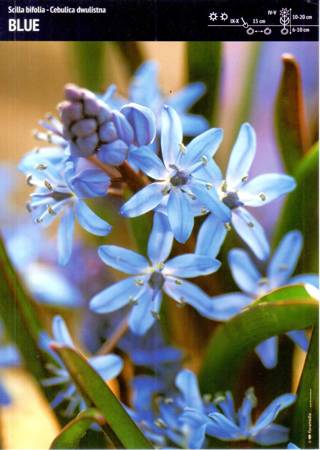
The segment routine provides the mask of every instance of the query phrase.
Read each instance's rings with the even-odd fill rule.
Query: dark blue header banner
[[[95,40],[229,40],[245,41],[286,40],[300,41],[318,40],[318,1],[312,0],[295,1],[291,0],[274,0],[265,2],[233,0],[111,0],[0,0],[0,40],[62,40],[66,41]]]

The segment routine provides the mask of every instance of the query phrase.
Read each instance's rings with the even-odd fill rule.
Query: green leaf
[[[125,61],[128,67],[131,74],[133,74],[136,70],[143,62],[145,58],[142,49],[141,43],[134,41],[113,41],[114,44],[118,49]]]
[[[301,285],[283,287],[261,297],[241,313],[218,328],[209,343],[200,376],[201,391],[205,393],[214,393],[220,390],[231,389],[247,353],[253,350],[257,344],[272,336],[279,335],[295,329],[304,329],[316,324],[318,312],[318,301],[314,298],[314,294]]]
[[[319,421],[319,331],[318,324],[315,324],[307,356],[301,378],[298,390],[298,396],[296,401],[291,429],[291,435],[290,440],[301,448],[319,448],[319,431],[318,427]]]
[[[219,87],[221,70],[222,42],[188,42],[186,45],[187,58],[189,75],[189,81],[192,82],[200,81],[204,83],[207,90],[205,94],[197,103],[193,108],[192,112],[203,115],[210,123],[214,123],[217,118],[217,104],[219,92]]]
[[[105,425],[105,420],[103,416],[99,412],[99,411],[93,408],[91,408],[82,412],[65,426],[54,440],[51,445],[50,449],[74,449],[79,447],[80,440],[86,433],[92,424],[97,424],[101,426]]]
[[[82,41],[73,43],[75,60],[79,75],[79,80],[80,84],[91,90],[100,91],[105,82],[105,55],[106,47],[105,42],[90,42]]]
[[[41,359],[43,359],[38,347],[38,341],[39,333],[43,328],[40,321],[37,309],[35,304],[25,290],[7,254],[3,241],[0,236],[0,315],[10,339],[15,343],[29,371],[33,374],[37,381],[44,377],[45,373]]]
[[[107,435],[117,448],[127,448],[138,449],[151,448],[153,447],[130,417],[116,397],[105,382],[87,362],[83,356],[73,349],[55,344],[52,347],[59,355],[63,361],[79,391],[89,405],[95,408],[102,414],[108,426],[103,428]]]
[[[282,76],[276,100],[275,109],[275,128],[281,154],[283,161],[288,172],[293,173],[297,165],[302,158],[306,150],[306,120],[304,110],[302,84],[301,74],[299,66],[293,55],[288,54],[284,54],[282,58],[283,64],[283,69]]]
[[[319,152],[317,143],[306,155],[299,164],[294,175],[297,183],[296,189],[287,196],[276,230],[274,242],[275,246],[287,232],[296,229],[300,230],[304,237],[304,246],[302,256],[299,263],[299,270],[305,272],[318,272],[318,241],[319,237],[318,230],[318,225],[317,206],[319,202],[318,179],[318,164]]]

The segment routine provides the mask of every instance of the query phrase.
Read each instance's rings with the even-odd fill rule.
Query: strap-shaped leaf
[[[264,296],[263,296],[237,316],[219,327],[213,336],[209,344],[200,375],[201,392],[213,394],[220,390],[231,389],[246,354],[254,349],[256,345],[267,338],[285,333],[292,330],[308,328],[316,323],[318,315],[318,303],[312,290],[301,285],[282,287]]]
[[[298,390],[298,397],[296,402],[291,430],[291,441],[301,448],[319,448],[319,361],[319,329],[317,323],[314,328],[308,352]]]
[[[146,438],[130,417],[124,408],[105,382],[87,362],[85,358],[75,350],[67,347],[56,344],[52,344],[52,348],[57,352],[63,361],[79,391],[86,401],[87,404],[97,409],[106,420],[107,427],[104,427],[105,432],[117,448],[143,449],[148,448],[153,448],[151,444]]]
[[[218,97],[221,67],[222,44],[219,42],[189,42],[186,44],[187,48],[187,58],[189,73],[189,82],[203,82],[207,89],[205,94],[193,108],[192,112],[203,115],[210,123],[214,123]]]
[[[275,245],[279,242],[286,232],[296,229],[301,231],[304,237],[304,244],[302,257],[299,263],[299,272],[318,272],[318,243],[319,235],[317,215],[317,206],[319,202],[318,173],[319,149],[317,143],[305,156],[299,164],[295,173],[295,177],[297,184],[296,189],[289,194],[285,202],[280,219],[277,226],[275,238]]]
[[[39,334],[42,328],[35,304],[25,290],[8,256],[3,242],[0,236],[0,315],[5,325],[6,330],[11,339],[16,345],[28,369],[35,377],[37,381],[45,376],[45,372],[41,363],[41,354],[38,347],[38,340]]]
[[[98,410],[94,408],[90,408],[86,410],[79,413],[77,417],[76,417],[65,426],[54,440],[51,445],[50,449],[74,449],[79,447],[79,443],[81,439],[85,434],[92,424],[97,424],[101,426],[105,425],[105,420]]]
[[[282,58],[283,62],[283,68],[282,77],[277,96],[275,108],[275,127],[282,158],[288,172],[293,173],[298,163],[307,149],[306,130],[306,121],[304,109],[301,73],[299,66],[293,55],[289,54],[284,54]]]

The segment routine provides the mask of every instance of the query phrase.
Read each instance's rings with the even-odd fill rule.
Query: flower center
[[[222,199],[223,203],[228,207],[231,209],[234,209],[238,207],[243,205],[243,204],[239,199],[238,194],[235,192],[227,192],[227,193]]]
[[[165,279],[161,272],[157,271],[154,271],[151,275],[148,281],[149,286],[153,289],[158,290],[160,290],[162,287],[165,281]]]
[[[178,170],[170,179],[170,181],[171,185],[177,187],[182,186],[188,183],[189,179],[189,175],[182,171],[180,171]]]

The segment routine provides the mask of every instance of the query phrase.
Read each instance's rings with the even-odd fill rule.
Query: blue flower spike
[[[218,178],[220,171],[212,158],[222,140],[223,134],[222,129],[211,129],[194,139],[185,147],[182,142],[182,126],[179,117],[173,108],[165,106],[162,112],[161,145],[163,161],[147,147],[143,147],[131,152],[131,156],[143,172],[155,181],[138,192],[126,202],[121,209],[121,214],[127,217],[135,217],[155,209],[159,208],[168,215],[170,226],[176,240],[183,243],[188,239],[192,231],[194,222],[194,206],[197,200],[202,207],[203,212],[212,211],[223,221],[228,221],[230,217],[230,211],[218,198],[213,187],[212,181]]]
[[[63,125],[63,137],[68,141],[71,155],[75,157],[83,157],[87,158],[95,154],[104,163],[117,166],[122,164],[128,158],[129,148],[133,146],[147,145],[153,142],[156,133],[153,113],[147,108],[133,103],[126,105],[119,111],[111,109],[107,103],[88,90],[68,83],[65,88],[65,100],[59,104],[58,108]]]
[[[40,153],[36,161],[34,155],[30,156],[33,162],[38,161],[31,169],[25,160],[22,169],[27,168],[27,183],[35,188],[27,207],[35,219],[36,223],[48,226],[59,216],[60,222],[58,230],[58,253],[59,263],[64,265],[69,261],[72,251],[75,218],[83,228],[94,235],[105,236],[111,231],[111,226],[95,214],[87,205],[84,200],[106,195],[110,181],[109,177],[99,169],[87,169],[77,172],[74,162],[68,161],[64,166],[64,170],[57,167],[48,160],[42,158]]]
[[[64,321],[60,316],[54,316],[52,326],[52,339],[45,333],[40,334],[40,347],[52,357],[55,364],[51,364],[48,368],[52,373],[53,376],[42,381],[43,386],[61,386],[61,389],[51,403],[52,407],[55,408],[65,401],[67,401],[68,405],[65,411],[65,415],[69,417],[73,415],[77,409],[82,410],[86,408],[85,401],[77,391],[75,386],[68,372],[59,356],[52,350],[51,345],[53,343],[75,348],[72,338]],[[88,362],[106,382],[116,377],[121,371],[123,367],[123,362],[119,356],[112,354],[101,356],[94,356],[88,359]]]
[[[274,445],[284,443],[288,441],[289,431],[287,427],[274,423],[279,413],[290,406],[295,402],[296,398],[295,394],[284,394],[278,397],[268,405],[253,424],[252,418],[252,411],[258,402],[251,387],[246,393],[244,399],[240,408],[236,411],[232,395],[230,392],[226,392],[225,396],[220,396],[214,400],[214,410],[208,414],[203,413],[202,408],[186,407],[181,420],[196,429],[201,430],[202,434],[201,438],[191,443],[191,448],[200,448],[203,444],[205,434],[214,437],[223,441],[242,441],[246,440],[264,446]]]
[[[97,313],[109,313],[128,305],[133,305],[129,315],[129,328],[136,334],[144,334],[154,323],[159,316],[159,312],[164,292],[182,306],[186,303],[193,306],[200,314],[205,315],[211,306],[211,299],[196,285],[184,279],[211,274],[220,268],[220,261],[204,256],[192,254],[186,254],[175,257],[167,261],[173,242],[173,235],[170,229],[167,217],[161,213],[155,213],[154,222],[148,245],[148,260],[143,256],[125,248],[111,245],[106,245],[99,247],[98,253],[103,262],[109,266],[132,276],[116,283],[99,293],[91,300],[90,305],[91,310]]]
[[[317,274],[305,274],[293,275],[303,246],[303,238],[300,231],[295,230],[287,233],[282,239],[274,253],[267,262],[266,273],[262,274],[256,266],[247,252],[241,249],[234,249],[229,252],[228,259],[233,278],[236,283],[243,292],[233,292],[213,297],[212,319],[224,321],[239,313],[245,307],[251,303],[257,298],[276,288],[286,285],[301,283],[306,284],[310,284],[316,287],[320,286]],[[256,351],[264,366],[269,369],[273,368],[277,365],[278,341],[278,337],[273,337],[261,343],[256,347]],[[308,349],[308,340],[304,330],[294,330],[286,333],[292,340],[305,351]]]
[[[219,198],[228,209],[230,213],[230,221],[224,224],[218,221],[217,217],[209,215],[200,230],[197,245],[197,253],[209,255],[211,246],[215,252],[215,234],[210,231],[212,227],[218,229],[219,239],[223,239],[231,225],[242,239],[246,243],[259,259],[264,260],[269,256],[270,248],[263,228],[245,207],[260,207],[292,191],[296,185],[295,181],[292,177],[282,174],[265,174],[248,181],[249,173],[256,151],[256,138],[254,130],[250,124],[244,123],[241,127],[230,157],[225,178],[220,174],[220,180],[215,184]]]

